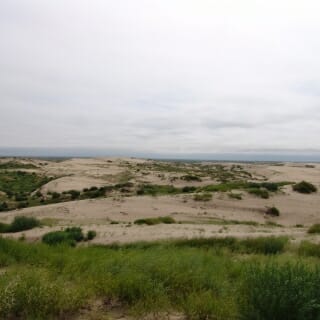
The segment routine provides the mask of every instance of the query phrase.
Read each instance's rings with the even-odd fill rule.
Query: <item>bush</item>
[[[320,302],[319,290],[320,284],[320,269],[311,270],[301,264],[289,264],[281,265],[270,263],[264,266],[259,264],[253,265],[247,268],[243,282],[242,293],[240,297],[240,311],[243,319],[250,320],[267,320],[271,319],[276,320],[290,319],[297,320],[308,320],[319,319],[320,314],[320,310],[319,306]]]
[[[186,186],[182,188],[182,192],[185,193],[191,193],[196,191],[197,189],[196,187],[192,186]]]
[[[166,224],[172,224],[177,222],[171,217],[167,216],[163,217],[151,218],[138,219],[134,221],[134,224],[141,225],[145,224],[148,225],[154,225],[163,223]]]
[[[40,221],[35,218],[32,217],[18,216],[14,218],[13,222],[9,225],[8,226],[7,232],[16,232],[28,230],[32,229],[36,227],[40,226]]]
[[[190,175],[185,175],[181,177],[182,180],[189,181],[195,181],[200,182],[202,181],[201,178],[195,175],[192,175],[188,174]]]
[[[267,215],[276,216],[280,216],[280,212],[279,209],[273,206],[274,207],[269,207],[266,209],[266,213]]]
[[[320,224],[316,224],[312,225],[308,230],[308,233],[311,234],[320,233]]]
[[[87,232],[87,236],[86,239],[89,240],[93,240],[96,236],[97,235],[96,231],[92,230],[90,230]]]
[[[76,242],[79,242],[85,239],[81,228],[75,227],[71,227],[73,228],[66,228],[65,230],[61,231],[56,231],[50,232],[46,234],[42,237],[42,242],[43,242],[49,245],[55,245],[62,244],[64,243],[72,246],[76,246]]]
[[[248,189],[248,191],[249,193],[261,198],[266,199],[270,198],[269,197],[269,194],[267,190],[258,188],[250,188],[252,189]]]
[[[313,193],[317,191],[317,188],[312,184],[305,181],[303,181],[294,185],[293,186],[293,190],[300,193],[308,194]]]
[[[307,241],[302,241],[299,247],[298,251],[299,255],[303,256],[307,256],[320,257],[320,246],[319,244],[311,243]]]
[[[195,194],[194,199],[196,201],[210,201],[212,198],[212,194],[207,192],[203,192],[205,193],[199,193]]]

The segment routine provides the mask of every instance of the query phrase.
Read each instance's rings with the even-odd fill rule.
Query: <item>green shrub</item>
[[[320,224],[316,224],[312,225],[308,230],[308,233],[311,234],[320,233]]]
[[[264,254],[266,255],[277,254],[283,252],[286,244],[287,244],[288,240],[288,238],[284,237],[260,237],[258,238],[250,238],[242,240],[239,240],[239,247],[240,249],[238,251],[246,253]]]
[[[242,194],[238,193],[230,193],[228,194],[229,198],[238,200],[242,200]]]
[[[185,193],[191,193],[196,191],[197,189],[196,187],[192,186],[186,186],[182,188],[182,192]]]
[[[306,241],[302,241],[298,249],[298,251],[299,255],[304,256],[311,256],[320,258],[320,245]]]
[[[269,197],[269,194],[267,190],[258,188],[250,188],[252,189],[247,189],[247,190],[249,193],[261,198],[266,199],[270,198]]]
[[[194,195],[194,200],[197,201],[210,201],[212,198],[212,194],[208,192],[204,192],[202,193],[198,193]]]
[[[89,230],[87,233],[86,239],[89,240],[93,240],[96,236],[97,235],[96,231],[92,230]]]
[[[290,264],[281,265],[270,263],[266,265],[251,265],[246,269],[239,306],[242,318],[248,320],[281,320],[285,319],[300,320],[310,320],[319,319],[320,315],[320,297],[319,293],[320,283],[320,269],[311,270],[301,264],[294,265]]]
[[[75,227],[71,227],[73,228],[66,228],[65,230],[61,231],[56,231],[50,232],[46,234],[42,237],[42,242],[47,244],[50,245],[67,244],[68,245],[75,246],[77,241],[78,242],[83,241],[85,238],[81,228]]]
[[[141,225],[145,224],[148,225],[154,225],[163,223],[166,224],[173,224],[177,222],[171,217],[167,216],[163,217],[151,218],[138,219],[134,221],[134,224]]]
[[[300,193],[308,194],[313,193],[317,191],[317,188],[312,184],[308,182],[304,181],[301,182],[294,185],[293,186],[293,190]]]
[[[269,207],[266,209],[266,213],[267,215],[276,216],[280,216],[280,212],[279,209],[273,206],[274,207]]]
[[[181,179],[187,181],[195,181],[200,182],[202,181],[201,178],[195,175],[188,174],[188,175],[181,176]]]
[[[16,216],[13,221],[8,227],[7,232],[13,232],[11,233],[18,232],[32,229],[39,226],[40,226],[40,221],[35,218],[31,217],[20,216]]]

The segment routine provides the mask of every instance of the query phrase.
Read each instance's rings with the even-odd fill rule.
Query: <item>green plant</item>
[[[301,182],[294,185],[293,186],[293,190],[300,193],[308,194],[313,193],[317,191],[317,188],[312,184],[308,182],[304,181]]]
[[[167,216],[163,217],[151,218],[138,219],[134,221],[134,224],[141,225],[145,224],[148,225],[154,225],[163,223],[166,224],[172,224],[177,222],[171,217]]]
[[[198,193],[194,195],[194,200],[197,201],[210,201],[212,198],[212,194],[208,192],[204,192],[202,193]]]
[[[16,216],[12,222],[12,223],[7,226],[7,228],[6,232],[10,232],[11,233],[23,231],[32,229],[36,227],[40,226],[40,221],[35,218],[31,217],[21,216]]]
[[[68,245],[75,246],[77,241],[78,242],[79,242],[85,239],[84,235],[81,228],[76,227],[73,227],[69,228],[64,229],[66,230],[60,231],[56,231],[50,232],[46,234],[42,237],[42,242],[47,244],[50,245],[67,244]]]
[[[267,215],[276,216],[280,216],[280,212],[279,209],[274,206],[272,207],[267,207],[266,212]]]
[[[238,193],[230,193],[228,194],[229,198],[238,200],[242,200],[242,194]]]
[[[308,233],[311,234],[315,234],[320,233],[320,224],[316,224],[312,225],[308,230]]]
[[[89,240],[93,240],[96,236],[97,235],[96,231],[92,230],[89,230],[87,233],[86,239]]]
[[[258,264],[249,266],[245,273],[239,306],[243,319],[252,320],[260,319],[265,320],[273,319],[276,320],[290,319],[297,320],[309,320],[318,319],[320,315],[319,303],[320,269],[312,270],[301,264],[290,264],[280,265],[273,263],[269,263],[265,265]]]

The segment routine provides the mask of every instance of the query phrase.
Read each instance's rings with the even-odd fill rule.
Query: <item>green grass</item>
[[[30,173],[21,171],[0,171],[0,190],[10,195],[15,194],[23,194],[27,193],[28,194],[34,191],[51,180],[51,178],[34,173]]]
[[[53,246],[54,245],[67,244],[65,245],[75,246],[77,242],[80,242],[86,239],[83,233],[81,228],[77,227],[73,227],[71,228],[67,228],[63,230],[59,231],[53,231],[45,234],[42,238],[42,242],[49,245]],[[94,238],[96,234],[90,234],[90,240]]]
[[[182,192],[181,189],[175,187],[171,185],[155,185],[148,184],[144,185],[141,185],[137,191],[137,194],[140,195],[150,195],[154,196],[158,195],[177,194]]]
[[[31,217],[20,216],[16,216],[12,222],[11,224],[0,223],[0,233],[13,233],[32,229],[40,226],[40,221],[35,218]]]
[[[319,234],[320,232],[320,224],[315,224],[313,225],[308,229],[308,233],[311,234]]]
[[[0,162],[0,170],[15,169],[37,169],[38,167],[32,164],[28,163],[24,163],[16,161],[9,161],[5,162]]]
[[[141,225],[154,225],[163,223],[164,224],[173,224],[177,222],[171,217],[169,216],[163,216],[165,217],[149,218],[138,219],[134,221],[134,224]]]
[[[203,192],[201,193],[197,193],[195,194],[193,199],[196,201],[208,201],[212,200],[212,196],[213,197],[211,193],[207,192]]]
[[[286,238],[264,238],[238,240],[234,238],[221,238],[166,241],[125,245],[95,246],[73,248],[66,246],[49,246],[41,243],[31,244],[0,238],[0,271],[4,268],[0,278],[0,319],[71,319],[81,314],[83,309],[90,310],[92,301],[105,301],[96,317],[100,319],[107,314],[108,305],[118,304],[124,312],[140,319],[149,314],[162,315],[175,310],[190,319],[259,319],[263,320],[274,319],[303,320],[319,319],[320,315],[320,273],[318,258],[310,258],[305,254],[291,250]]]

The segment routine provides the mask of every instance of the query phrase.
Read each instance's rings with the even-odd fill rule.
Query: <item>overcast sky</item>
[[[195,153],[277,151],[292,151],[307,152],[320,151],[320,2],[316,0],[191,0],[0,0],[0,147],[57,147],[98,148],[153,153]]]

